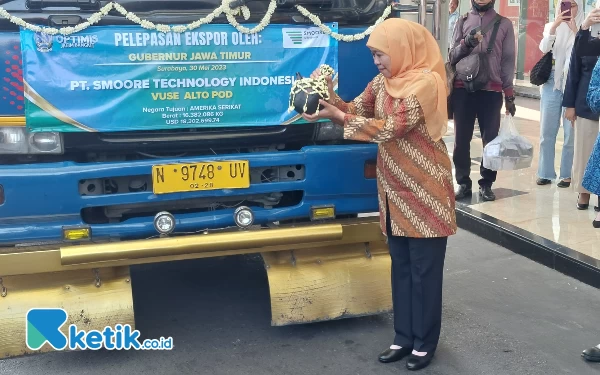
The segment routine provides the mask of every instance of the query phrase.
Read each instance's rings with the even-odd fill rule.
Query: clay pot
[[[321,95],[310,88],[305,91],[298,92],[293,98],[293,102],[291,104],[296,112],[300,114],[306,113],[310,115],[314,114],[319,106],[319,110],[323,109],[323,105],[319,105],[319,100],[324,98]],[[296,79],[303,79],[303,77],[298,73],[296,73]],[[306,107],[306,111],[304,111],[305,105]],[[292,99],[290,97],[290,102]]]
[[[320,99],[323,99],[321,95],[308,89],[308,93],[303,91],[299,93],[295,96],[293,104],[295,111],[301,114],[305,112],[310,115],[315,114]],[[319,105],[319,110],[323,109],[323,105]],[[306,112],[304,110],[306,104]]]

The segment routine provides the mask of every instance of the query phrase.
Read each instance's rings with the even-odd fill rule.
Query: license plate
[[[250,174],[248,161],[220,161],[218,162],[209,162],[197,163],[156,165],[152,167],[153,183],[153,190],[154,194],[162,194],[211,190],[224,189],[241,189],[250,187]]]

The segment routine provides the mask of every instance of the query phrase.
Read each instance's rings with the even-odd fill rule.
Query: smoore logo
[[[34,40],[37,47],[37,50],[44,53],[48,52],[52,50],[53,42],[53,36],[48,34],[45,34],[40,32],[36,32],[34,35]]]
[[[283,36],[283,48],[306,48],[329,47],[330,43],[330,37],[319,29],[314,27],[310,28],[282,28]]]

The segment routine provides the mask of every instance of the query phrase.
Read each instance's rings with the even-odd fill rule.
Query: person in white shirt
[[[459,16],[459,11],[458,7],[459,3],[458,0],[449,0],[449,10],[448,33],[448,49],[452,49],[453,38],[455,26]]]
[[[543,54],[552,51],[554,60],[550,77],[540,88],[541,95],[540,104],[540,155],[536,181],[538,185],[547,185],[557,178],[555,166],[555,150],[557,134],[562,123],[564,134],[564,140],[557,186],[563,188],[570,188],[574,154],[574,148],[573,127],[570,120],[565,117],[565,110],[562,106],[563,94],[565,88],[570,62],[571,53],[578,30],[584,20],[583,5],[582,0],[561,0],[570,5],[571,16],[566,15],[567,11],[562,12],[559,1],[555,13],[555,20],[546,24],[543,33],[543,37],[538,46]]]

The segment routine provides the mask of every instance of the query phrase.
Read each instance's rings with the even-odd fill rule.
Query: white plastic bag
[[[486,145],[483,152],[483,166],[488,169],[495,171],[504,170],[515,170],[527,168],[531,166],[533,158],[533,145],[525,138],[520,135],[514,125],[513,119],[511,115],[505,115],[502,122],[499,134],[495,139]]]

